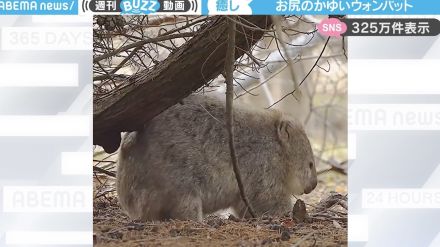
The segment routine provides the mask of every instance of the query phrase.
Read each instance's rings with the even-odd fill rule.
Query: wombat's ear
[[[278,120],[280,121],[277,121],[277,128],[276,126],[278,138],[281,140],[279,141],[286,143],[292,136],[293,135],[291,126],[289,121],[282,120]]]

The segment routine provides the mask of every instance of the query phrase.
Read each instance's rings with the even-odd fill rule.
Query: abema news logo
[[[21,1],[13,0],[0,0],[0,15],[63,15],[74,15],[78,14],[78,2],[74,0],[19,0]]]

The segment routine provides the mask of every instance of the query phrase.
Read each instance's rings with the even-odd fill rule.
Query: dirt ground
[[[262,218],[249,220],[223,217],[211,215],[205,218],[203,222],[181,221],[155,222],[138,222],[130,220],[121,210],[114,192],[112,183],[100,188],[104,193],[97,193],[94,205],[94,246],[101,246],[347,246],[347,221],[346,198],[346,180],[340,175],[330,174],[320,178],[326,182],[320,183],[313,193],[301,197],[307,205],[308,217],[301,223],[302,219],[295,216],[295,209],[291,213],[284,216],[275,218],[264,216]],[[331,189],[342,194],[334,192],[330,193]]]

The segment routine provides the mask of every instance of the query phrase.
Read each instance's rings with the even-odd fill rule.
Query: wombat
[[[117,173],[117,190],[121,206],[131,218],[143,220],[160,220],[173,219],[201,221],[204,215],[223,209],[232,208],[237,217],[249,216],[240,195],[236,179],[233,171],[224,121],[225,107],[224,101],[216,98],[199,95],[191,95],[180,104],[171,107],[146,124],[143,130],[124,134],[119,155],[119,163]],[[293,194],[298,195],[311,192],[317,186],[317,177],[311,145],[301,125],[291,117],[274,110],[257,110],[245,105],[234,104],[234,115],[235,147],[238,160],[238,164],[246,194],[256,214],[280,215],[290,211],[293,205],[291,198]]]

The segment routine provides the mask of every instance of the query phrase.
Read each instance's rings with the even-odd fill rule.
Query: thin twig
[[[111,71],[108,74],[94,77],[93,80],[93,81],[102,80],[109,78],[109,76],[113,75],[125,65],[138,51],[141,47],[136,47],[128,56],[124,58],[124,60]]]
[[[148,43],[150,43],[162,41],[169,40],[177,38],[190,37],[194,36],[194,32],[189,32],[185,33],[172,34],[168,35],[160,36],[153,38],[147,39],[132,43],[126,46],[121,47],[108,53],[95,57],[93,60],[94,63],[98,62],[104,59],[109,58],[117,54],[122,52],[133,48],[140,47]]]
[[[225,71],[226,79],[225,77],[226,89],[226,126],[228,134],[230,154],[233,168],[239,189],[241,197],[247,208],[251,216],[254,218],[256,217],[255,212],[251,206],[247,197],[246,196],[240,172],[238,168],[238,159],[236,153],[234,144],[233,113],[233,100],[234,92],[233,77],[235,57],[235,48],[236,22],[235,17],[230,17],[232,18],[228,18],[228,45],[226,53],[225,64]]]
[[[318,58],[315,62],[314,64],[306,75],[299,84],[298,86],[301,86],[311,73],[313,70],[317,65],[325,50],[329,42],[330,38],[331,37],[328,37]],[[290,95],[293,95],[294,91],[295,92],[295,88],[294,90],[285,95],[280,99],[275,102],[265,109],[268,109],[272,107],[280,102]]]
[[[281,29],[282,29],[281,25],[281,21],[279,16],[272,16],[272,19],[275,25],[276,35],[280,41],[280,43],[281,47],[287,58],[286,63],[287,63],[287,67],[289,71],[291,79],[293,83],[294,89],[294,93],[292,93],[293,96],[299,101],[300,101],[302,93],[301,92],[297,81],[296,80],[294,71],[292,65],[291,67],[291,62],[289,58],[288,57],[288,52],[285,43],[282,39],[282,34]],[[281,51],[280,54],[281,56]]]

